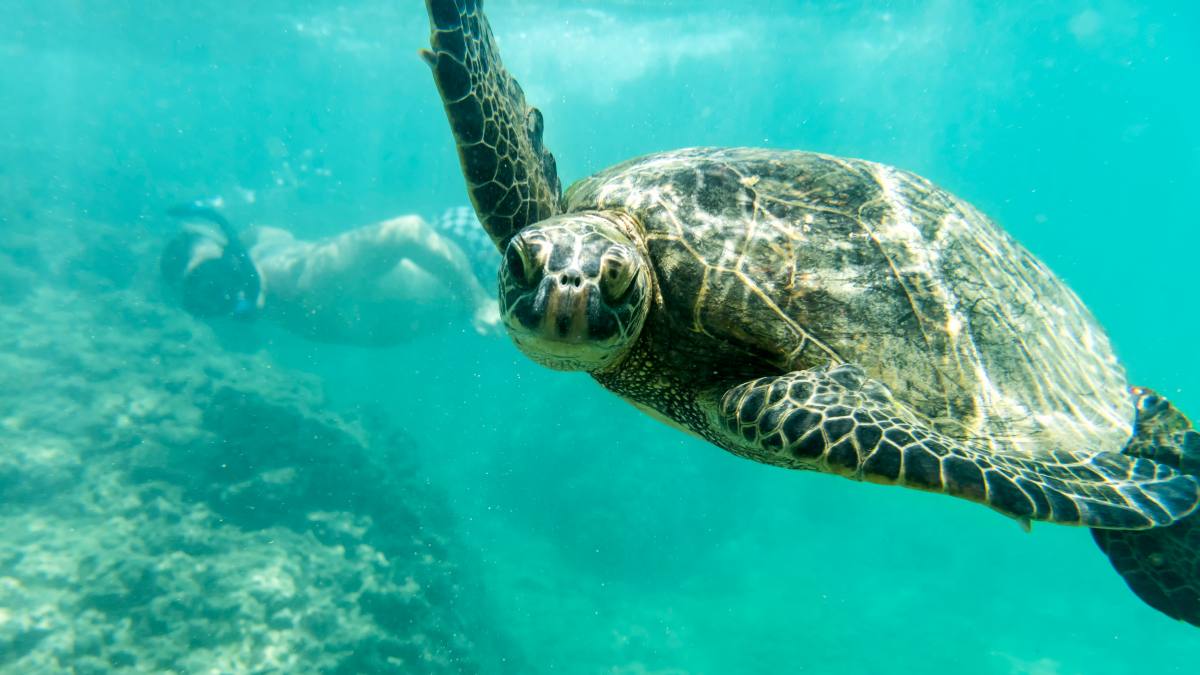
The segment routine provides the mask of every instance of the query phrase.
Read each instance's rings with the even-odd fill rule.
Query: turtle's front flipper
[[[1040,520],[1097,527],[1141,529],[1169,524],[1193,511],[1200,499],[1200,488],[1195,480],[1157,462],[1116,453],[1051,451],[1032,456],[997,452],[985,446],[950,438],[931,428],[901,402],[894,400],[884,385],[866,378],[862,370],[850,364],[758,379],[732,388],[721,397],[719,413],[730,435],[728,447],[755,460],[782,466],[826,471],[861,480],[893,484],[954,495],[982,503],[1022,521]]]
[[[506,71],[479,0],[426,0],[432,28],[430,51],[421,52],[433,71],[455,139],[469,192],[481,222],[502,252],[511,237],[523,227],[560,212],[561,189],[554,158],[542,142],[542,114],[526,104],[521,86]]]
[[[1170,616],[1200,626],[1200,513],[1185,518],[1171,526],[1142,531],[1093,529],[1094,538],[1133,591],[1148,604]],[[1123,451],[1130,456],[1148,458],[1172,466],[1192,475],[1200,475],[1200,433],[1193,429],[1188,419],[1164,398],[1147,389],[1133,388],[1136,411],[1135,434]]]

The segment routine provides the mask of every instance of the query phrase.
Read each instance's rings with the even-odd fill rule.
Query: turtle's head
[[[651,270],[646,256],[632,236],[630,217],[610,212],[586,212],[553,217],[522,229],[508,242],[500,270],[500,311],[514,343],[528,356],[543,365],[560,370],[598,371],[618,361],[634,343],[639,334],[649,308],[652,291]]]

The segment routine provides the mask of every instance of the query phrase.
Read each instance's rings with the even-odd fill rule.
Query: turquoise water
[[[1031,533],[983,508],[948,498],[778,470],[740,460],[653,422],[580,375],[541,370],[503,340],[448,330],[402,348],[371,350],[314,345],[264,327],[246,350],[285,370],[318,375],[332,410],[375,410],[409,435],[422,480],[444,495],[467,565],[480,582],[460,604],[486,606],[491,628],[519,658],[483,663],[491,672],[636,673],[1194,673],[1200,666],[1200,629],[1166,619],[1133,596],[1083,530],[1036,525]],[[564,184],[632,155],[689,145],[744,145],[807,149],[880,161],[921,173],[985,210],[1069,283],[1104,323],[1134,382],[1167,393],[1185,412],[1200,416],[1200,361],[1195,357],[1198,235],[1200,10],[1165,2],[966,3],[948,2],[859,3],[571,2],[488,0],[487,9],[508,66],[546,117],[546,141],[556,154]],[[181,198],[221,195],[234,222],[278,225],[309,238],[407,212],[432,217],[466,198],[435,86],[415,52],[428,41],[424,8],[415,1],[352,3],[16,3],[0,29],[0,222],[37,221],[47,234],[97,223],[124,228],[148,251],[174,231],[162,211]]]

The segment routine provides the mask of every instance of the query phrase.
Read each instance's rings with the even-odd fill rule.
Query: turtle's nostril
[[[565,272],[559,276],[559,284],[565,287],[568,286],[576,288],[580,287],[582,283],[582,276],[576,273]]]

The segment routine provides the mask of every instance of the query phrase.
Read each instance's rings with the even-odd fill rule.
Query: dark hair
[[[171,240],[164,249],[160,262],[160,270],[164,279],[179,295],[183,308],[194,316],[205,318],[228,316],[245,319],[253,318],[257,310],[257,302],[261,289],[259,276],[247,251],[222,217],[217,220],[207,217],[211,212],[202,211],[184,214],[173,209],[174,216],[195,215],[218,223],[228,240],[218,257],[210,258],[192,266],[198,246],[214,239],[195,232],[184,231]]]

